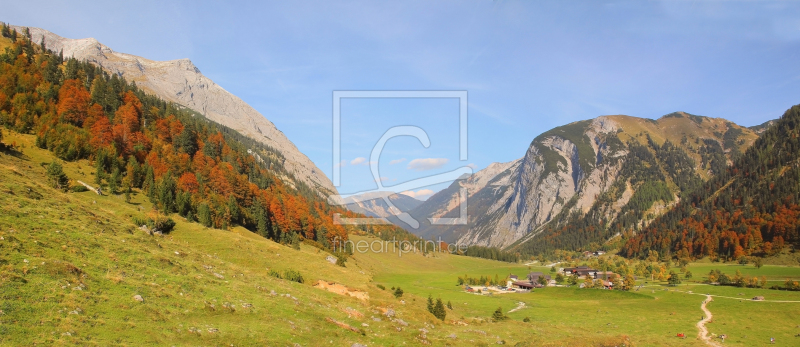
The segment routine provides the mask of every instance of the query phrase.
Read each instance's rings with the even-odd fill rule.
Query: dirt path
[[[721,347],[721,345],[711,339],[708,335],[708,330],[705,326],[705,324],[711,321],[713,317],[712,313],[708,310],[706,306],[709,302],[713,301],[713,298],[709,295],[707,295],[706,298],[701,305],[701,309],[704,313],[704,318],[697,323],[696,325],[699,330],[698,337],[709,346]]]
[[[670,291],[678,292],[687,294],[698,295],[709,297],[721,298],[737,300],[744,302],[764,303],[768,302],[777,303],[800,303],[800,301],[796,300],[754,300],[743,297],[733,297],[717,295],[697,293],[675,289],[671,289]],[[643,288],[648,288],[655,287],[663,289],[665,287],[658,285],[653,285],[649,286],[643,286]],[[707,285],[705,284],[696,284],[699,285]]]
[[[508,311],[507,313],[511,313],[519,310],[525,308],[526,304],[523,302],[519,302],[517,307]]]

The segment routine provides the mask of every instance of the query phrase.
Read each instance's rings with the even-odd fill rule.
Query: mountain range
[[[573,249],[589,246],[597,247],[625,231],[640,230],[679,201],[685,193],[698,187],[716,174],[725,170],[732,161],[754,143],[760,133],[772,123],[750,128],[740,126],[721,118],[710,118],[675,111],[656,120],[621,115],[603,116],[558,127],[536,136],[523,158],[505,163],[495,163],[469,177],[457,181],[416,207],[404,210],[422,223],[420,229],[413,229],[390,217],[388,219],[427,239],[442,237],[444,241],[536,252],[558,248]],[[463,188],[467,191],[468,219],[467,225],[430,225],[429,218],[454,218],[460,215],[458,202]]]
[[[525,253],[536,253],[559,249],[595,248],[618,239],[621,235],[646,229],[650,223],[682,201],[687,194],[723,172],[776,122],[770,121],[755,127],[744,127],[721,118],[711,118],[675,111],[656,120],[620,115],[603,116],[557,127],[536,136],[522,158],[507,163],[494,163],[470,176],[458,180],[423,202],[399,193],[388,196],[393,205],[422,223],[419,228],[411,228],[397,218],[382,198],[363,197],[346,201],[351,211],[386,219],[426,239],[441,238],[447,242],[494,247]],[[43,29],[28,28],[33,42],[42,43],[66,57],[87,61],[136,84],[142,90],[195,111],[210,120],[234,130],[276,151],[288,176],[280,178],[290,185],[296,180],[313,189],[322,197],[337,192],[330,180],[271,122],[243,101],[209,79],[187,58],[161,62],[115,51],[94,39],[67,39]],[[432,224],[430,219],[462,217],[459,202],[465,199],[462,192],[466,192],[467,214],[465,224]]]

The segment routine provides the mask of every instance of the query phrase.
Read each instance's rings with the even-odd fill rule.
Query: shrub
[[[282,277],[280,273],[273,269],[270,269],[268,273],[268,275],[279,279],[282,279]]]
[[[284,274],[283,279],[300,283],[304,283],[304,279],[301,274],[297,271],[293,270],[285,270]]]
[[[526,323],[530,322],[530,318],[529,317],[525,317],[523,320],[523,322],[527,322]]]
[[[344,253],[337,253],[336,256],[337,258],[336,265],[343,267],[347,267],[346,266],[347,255]]]
[[[396,298],[401,298],[403,296],[404,292],[400,287],[397,287],[393,293]]]
[[[384,286],[381,284],[377,284],[377,287],[381,289],[382,290],[386,290],[385,286]]]
[[[174,220],[168,217],[160,216],[153,220],[153,228],[164,233],[168,233],[174,228],[175,224]]]
[[[76,193],[84,192],[89,191],[87,190],[89,189],[82,185],[71,186],[71,190]]]
[[[173,230],[176,223],[171,218],[159,215],[154,218],[147,217],[133,216],[131,219],[134,224],[139,227],[143,226],[147,226],[150,230],[157,231],[164,233],[168,233]]]

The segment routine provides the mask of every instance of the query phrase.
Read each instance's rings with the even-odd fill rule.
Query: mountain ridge
[[[518,250],[525,249],[521,244],[535,243],[536,235],[554,233],[544,227],[566,224],[571,216],[588,216],[601,222],[605,230],[613,220],[628,228],[641,228],[678,201],[682,193],[695,187],[722,170],[756,140],[758,135],[755,131],[735,124],[723,118],[711,118],[678,111],[653,119],[619,115],[612,115],[574,122],[548,130],[535,137],[523,158],[507,163],[494,163],[469,178],[456,181],[408,213],[423,224],[418,230],[407,229],[424,238],[442,237],[445,241]],[[426,218],[459,217],[457,203],[461,188],[468,189],[468,226],[449,225],[435,226],[425,222]],[[598,235],[586,237],[596,243],[613,235]],[[646,177],[652,181],[648,183],[640,177]],[[627,206],[631,200],[637,207]],[[584,246],[589,243],[574,241]]]
[[[137,87],[200,113],[209,119],[232,129],[250,138],[276,149],[284,158],[283,164],[287,171],[323,196],[337,192],[329,178],[306,156],[270,121],[241,99],[226,90],[202,74],[198,68],[188,59],[181,59],[165,61],[156,61],[130,54],[117,52],[93,38],[77,39],[68,39],[41,28],[18,26],[10,26],[21,33],[25,27],[30,31],[32,42],[41,43],[43,38],[46,46],[56,52],[62,52],[64,56],[88,61],[137,84]]]

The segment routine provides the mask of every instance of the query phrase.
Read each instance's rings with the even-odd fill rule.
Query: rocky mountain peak
[[[278,151],[285,159],[284,166],[296,179],[303,182],[323,195],[337,192],[329,178],[307,157],[271,122],[244,101],[230,93],[202,74],[198,68],[188,59],[181,59],[166,61],[155,61],[130,54],[117,52],[93,38],[75,39],[65,38],[40,28],[29,27],[32,40],[37,43],[44,41],[46,47],[57,52],[62,51],[65,57],[72,57],[94,63],[107,71],[121,76],[136,83],[138,87],[162,98],[194,110],[209,119],[239,132]],[[25,27],[11,26],[21,33]]]

